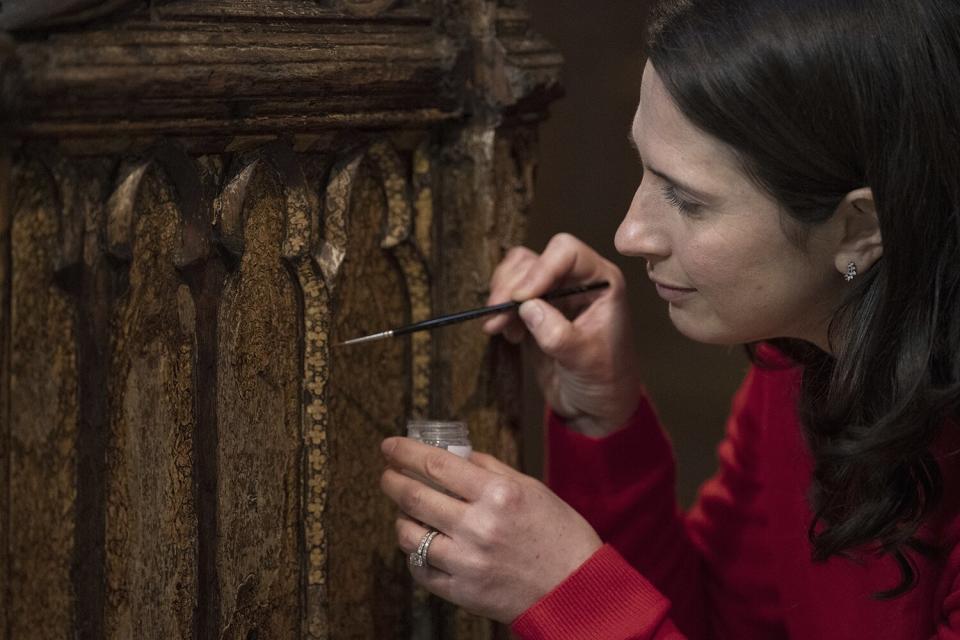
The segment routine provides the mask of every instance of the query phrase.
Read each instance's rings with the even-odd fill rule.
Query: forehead
[[[644,70],[639,104],[632,125],[631,135],[645,163],[687,178],[705,186],[715,183],[730,183],[731,179],[739,182],[746,178],[732,149],[726,144],[696,127],[679,110],[653,66],[648,62]]]

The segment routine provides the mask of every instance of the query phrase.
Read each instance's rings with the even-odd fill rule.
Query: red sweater
[[[548,415],[548,484],[585,517],[607,543],[559,586],[516,619],[511,628],[524,640],[582,640],[717,638],[741,640],[789,639],[960,639],[960,454],[960,440],[951,429],[937,446],[945,485],[943,505],[920,530],[922,538],[938,543],[944,554],[938,561],[914,555],[919,573],[918,586],[900,598],[880,602],[870,596],[898,584],[900,574],[893,557],[871,556],[854,561],[838,558],[813,564],[807,530],[812,517],[806,497],[812,467],[795,411],[798,369],[765,370],[754,367],[735,397],[724,440],[718,448],[719,472],[702,486],[695,506],[686,514],[678,508],[674,490],[675,470],[671,447],[646,399],[625,427],[600,440],[571,432],[556,415]]]

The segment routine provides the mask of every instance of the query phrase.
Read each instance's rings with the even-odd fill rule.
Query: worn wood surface
[[[333,637],[401,637],[409,583],[403,560],[397,552],[390,527],[381,526],[390,520],[392,509],[378,489],[381,468],[378,445],[385,436],[399,433],[409,405],[404,344],[400,341],[385,341],[363,350],[337,350],[331,363],[329,406],[331,416],[329,432],[330,453],[328,518],[327,527],[330,550],[328,565],[330,620]],[[383,185],[376,183],[366,162],[360,164],[351,189],[347,228],[347,251],[335,297],[338,315],[333,324],[332,339],[337,341],[374,327],[394,326],[405,319],[404,281],[380,247],[379,234],[369,232],[383,227],[387,215]]]
[[[119,218],[128,225],[131,261],[128,268],[129,285],[113,309],[107,389],[110,398],[106,493],[106,581],[105,636],[117,639],[149,636],[190,637],[197,590],[197,522],[192,480],[196,345],[195,313],[189,290],[177,273],[172,256],[181,219],[169,185],[157,171],[141,162],[123,173],[108,206],[111,224]]]
[[[217,562],[221,611],[221,637],[244,639],[251,634],[269,637],[297,637],[299,633],[298,509],[301,498],[299,455],[299,313],[294,281],[282,262],[281,251],[285,221],[282,188],[263,164],[252,172],[241,214],[244,249],[238,267],[228,278],[221,296],[218,329],[218,474],[217,517],[218,527]]]
[[[10,237],[13,203],[11,197],[11,164],[9,156],[0,151],[0,330],[0,360],[3,364],[0,368],[0,629],[8,629],[10,599],[9,590],[10,584],[9,561],[10,539],[10,515],[9,504],[10,490],[10,407],[10,340],[11,336],[10,325]]]
[[[88,2],[84,13],[44,15],[15,37],[0,70],[6,90],[0,103],[6,136],[0,156],[0,416],[0,638],[365,638],[409,640],[506,638],[505,629],[430,600],[413,586],[393,531],[394,508],[379,492],[380,442],[415,416],[466,419],[476,448],[518,463],[519,353],[502,342],[485,340],[474,323],[350,349],[334,348],[336,341],[484,303],[489,275],[507,247],[521,240],[535,166],[535,125],[556,90],[558,56],[530,30],[521,2],[480,0],[170,1]]]
[[[74,523],[76,508],[76,441],[79,421],[77,327],[69,297],[57,284],[55,264],[61,253],[61,208],[51,173],[37,163],[23,164],[13,178],[14,196],[10,238],[10,285],[8,406],[9,476],[6,511],[9,515],[8,545],[7,626],[9,637],[63,638],[71,635],[76,619],[71,568],[75,554]]]

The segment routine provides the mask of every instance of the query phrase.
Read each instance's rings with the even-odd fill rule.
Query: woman
[[[436,594],[511,626],[522,638],[960,638],[960,436],[957,423],[960,373],[960,3],[951,0],[681,0],[663,4],[651,29],[649,55],[632,134],[646,172],[615,239],[619,252],[642,259],[678,330],[697,341],[749,345],[756,361],[736,396],[719,456],[720,466],[688,514],[675,507],[672,452],[638,383],[642,370],[632,351],[622,274],[572,236],[556,236],[539,256],[524,248],[510,251],[492,278],[490,303],[533,297],[562,284],[607,279],[613,284],[572,319],[539,299],[523,304],[518,316],[492,318],[483,328],[515,342],[531,337],[539,350],[538,370],[548,403],[548,487],[478,453],[468,461],[405,439],[387,439],[382,488],[402,509],[396,526],[401,549],[412,553],[431,528],[439,531],[428,550],[427,566],[411,568],[416,580]],[[402,474],[413,470],[463,498],[457,501]]]

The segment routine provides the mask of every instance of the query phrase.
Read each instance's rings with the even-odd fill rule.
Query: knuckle
[[[532,251],[526,247],[519,245],[507,249],[503,262],[511,262],[523,259],[534,254]]]
[[[548,246],[556,248],[564,246],[569,244],[574,237],[567,232],[560,232],[553,235],[548,242]]]
[[[577,251],[580,245],[580,240],[573,235],[567,232],[560,232],[553,236],[548,243],[547,247],[553,252],[565,254]]]
[[[522,491],[518,483],[511,479],[507,478],[500,478],[490,483],[487,490],[489,503],[495,508],[499,510],[512,510],[518,506],[522,498]]]
[[[439,484],[446,475],[449,465],[449,458],[442,451],[438,450],[425,457],[424,462],[424,470],[427,478]]]
[[[506,286],[521,273],[525,271],[524,265],[528,265],[533,262],[536,256],[532,251],[524,247],[512,247],[507,253],[504,258],[496,267],[491,278],[491,285],[499,287]]]
[[[396,480],[399,475],[396,471],[390,468],[386,468],[381,474],[380,479],[380,488],[382,492],[392,498],[395,496],[397,489]]]
[[[398,503],[401,508],[405,513],[412,514],[419,513],[420,507],[423,503],[424,498],[422,489],[418,488],[413,488],[402,495]]]

